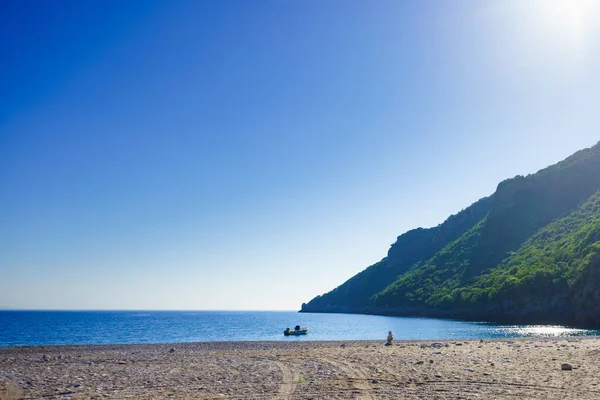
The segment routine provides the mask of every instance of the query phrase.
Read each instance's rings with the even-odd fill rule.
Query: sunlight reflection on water
[[[575,336],[589,335],[591,331],[582,329],[571,328],[560,326],[553,326],[536,325],[532,326],[507,326],[500,328],[507,332],[510,336],[529,337],[533,336],[544,337],[552,337]]]

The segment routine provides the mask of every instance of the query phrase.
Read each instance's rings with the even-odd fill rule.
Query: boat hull
[[[285,330],[284,333],[285,336],[295,336],[304,335],[308,333],[308,328],[303,328],[299,330]]]

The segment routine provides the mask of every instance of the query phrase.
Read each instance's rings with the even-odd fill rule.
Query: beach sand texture
[[[527,339],[476,341],[442,341],[396,342],[391,346],[384,346],[384,341],[334,342],[258,342],[194,343],[162,345],[59,346],[51,347],[0,347],[0,399],[86,399],[90,398],[139,399],[410,399],[600,399],[600,338],[559,338],[538,340]],[[562,370],[564,362],[570,364],[573,370]]]

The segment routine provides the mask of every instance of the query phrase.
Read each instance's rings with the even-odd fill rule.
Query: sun
[[[596,22],[597,12],[600,7],[600,1],[596,0],[548,0],[540,3],[540,15],[545,21],[549,25],[548,28],[554,31],[565,41],[571,46],[575,48],[581,48],[585,46],[585,43],[590,31]]]

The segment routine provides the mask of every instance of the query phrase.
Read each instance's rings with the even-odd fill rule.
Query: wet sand
[[[392,346],[384,346],[383,342],[362,341],[356,342],[245,342],[138,345],[28,347],[0,347],[0,399],[125,399],[368,399],[600,399],[600,338],[553,338],[476,341],[395,341]],[[562,370],[562,363],[569,363],[573,370]]]

